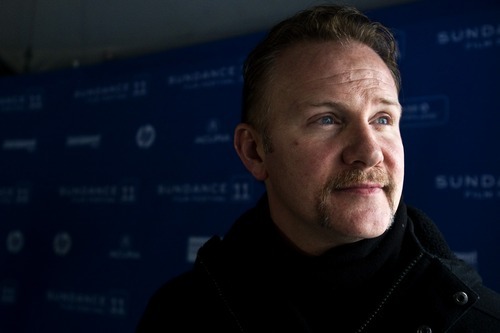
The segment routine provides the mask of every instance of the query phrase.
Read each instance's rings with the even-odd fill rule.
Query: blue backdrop
[[[232,133],[240,115],[241,65],[247,53],[264,35],[260,33],[92,67],[0,79],[0,245],[0,332],[132,332],[151,294],[167,279],[191,266],[197,249],[211,235],[224,233],[238,216],[258,199],[263,189],[243,167],[232,147]],[[500,54],[500,5],[477,1],[473,5],[442,2],[438,5],[426,1],[370,12],[370,16],[388,25],[396,32],[401,51],[403,120],[402,125],[407,164],[404,195],[407,202],[422,208],[436,221],[455,252],[478,268],[488,286],[500,291],[500,218],[498,211],[500,200],[500,104],[499,100]]]

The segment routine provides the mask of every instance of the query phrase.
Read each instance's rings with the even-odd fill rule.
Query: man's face
[[[285,51],[277,60],[267,87],[270,109],[269,133],[273,150],[263,155],[263,165],[272,218],[281,230],[293,241],[307,252],[320,252],[333,246],[379,236],[389,228],[401,196],[404,174],[404,152],[399,126],[401,112],[396,85],[390,71],[381,59],[371,48],[359,43],[311,42],[293,46]]]

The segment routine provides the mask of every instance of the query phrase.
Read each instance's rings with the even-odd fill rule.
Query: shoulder
[[[497,319],[498,324],[500,324],[500,294],[484,286],[480,286],[477,290],[480,296],[480,299],[477,306],[478,310],[483,312],[488,315]]]
[[[231,318],[227,319],[228,315],[224,301],[219,292],[210,271],[205,266],[204,258],[209,261],[214,255],[219,241],[215,237],[210,243],[200,249],[193,268],[172,278],[163,284],[151,297],[137,327],[136,333],[169,331],[176,327],[185,327],[187,331],[201,331],[209,327],[219,328],[232,323]]]
[[[500,294],[482,285],[479,285],[474,288],[479,297],[478,301],[464,315],[456,324],[450,332],[469,332],[471,327],[473,327],[475,332],[500,332]]]
[[[440,230],[428,215],[421,210],[407,205],[407,216],[411,220],[414,230],[414,235],[424,250],[433,257],[449,272],[472,290],[477,296],[477,300],[474,304],[457,323],[458,326],[480,328],[484,328],[484,330],[479,329],[478,332],[489,332],[492,328],[500,330],[500,294],[483,285],[482,279],[476,270],[471,266],[457,257],[450,248]]]
[[[213,258],[217,256],[220,240],[218,237],[213,237],[208,241],[199,249],[195,264],[191,269],[187,271],[175,276],[163,284],[153,295],[150,301],[150,305],[157,306],[161,305],[161,307],[166,308],[173,306],[177,307],[181,304],[193,302],[197,302],[198,299],[207,297],[209,294],[214,295],[214,290],[210,269],[206,266],[215,266]]]
[[[192,285],[194,286],[194,275],[191,270],[169,280],[156,290],[149,300],[146,308],[139,321],[136,331],[138,333],[167,331],[186,319],[186,315],[188,312],[189,304],[194,302]]]

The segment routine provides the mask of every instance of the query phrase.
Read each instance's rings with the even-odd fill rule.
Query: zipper
[[[201,265],[205,271],[217,292],[218,296],[220,297],[224,304],[227,310],[234,319],[240,331],[241,332],[245,332],[245,331],[237,316],[232,309],[229,303],[229,302],[225,296],[220,285],[212,275],[210,271],[201,256],[199,256],[199,260],[198,261]]]
[[[358,333],[364,332],[371,323],[379,314],[390,298],[411,270],[423,256],[423,253],[420,253],[403,271],[376,308],[363,324],[355,331]]]

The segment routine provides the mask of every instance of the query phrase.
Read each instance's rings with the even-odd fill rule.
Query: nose
[[[350,129],[346,139],[346,143],[342,155],[344,163],[362,168],[368,168],[377,165],[383,161],[383,153],[376,134],[375,129],[371,128],[370,124],[366,124],[357,126]]]

